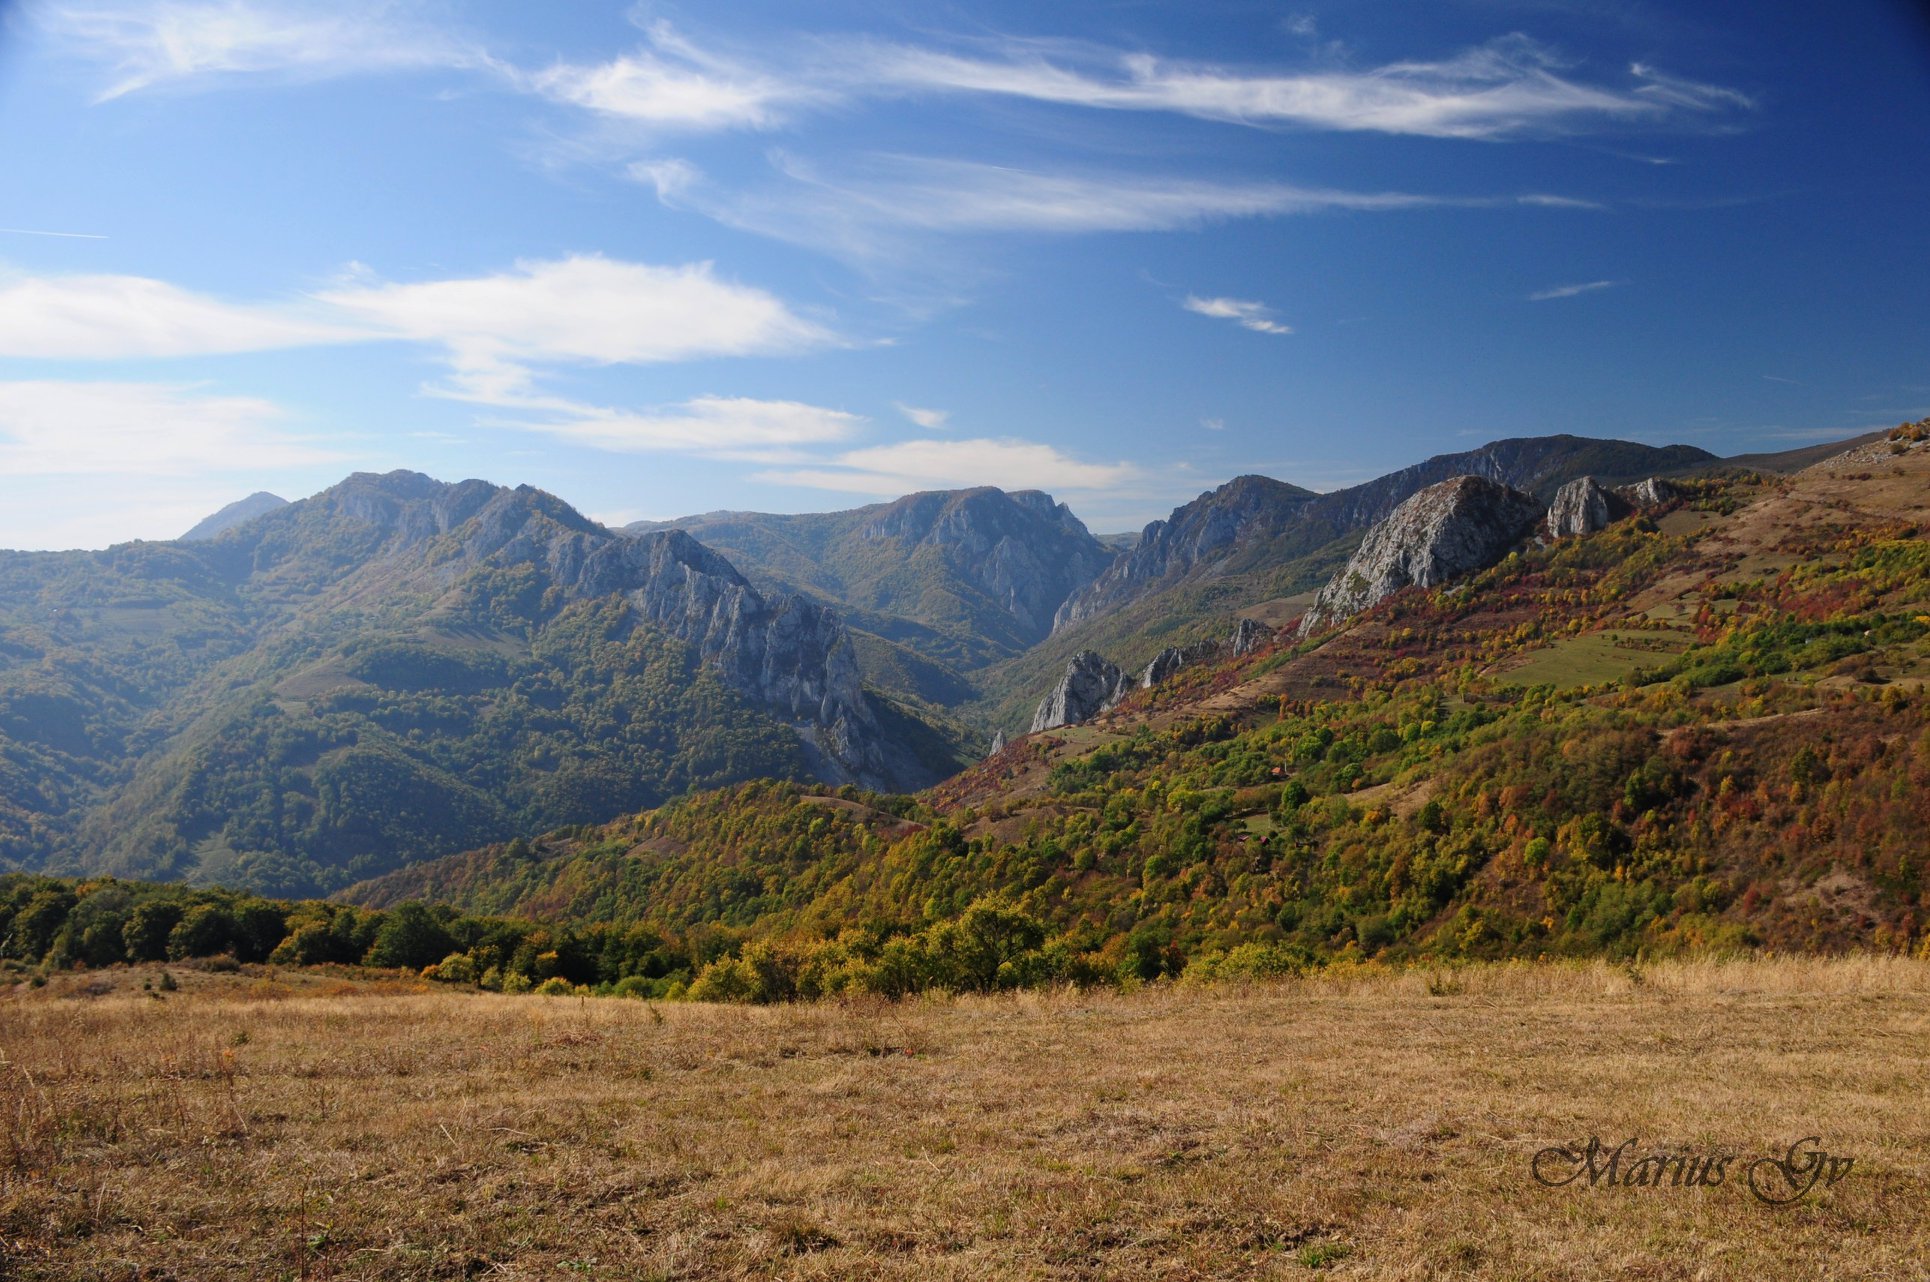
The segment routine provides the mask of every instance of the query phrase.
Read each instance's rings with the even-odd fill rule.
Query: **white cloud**
[[[866,420],[851,413],[795,402],[733,397],[703,396],[659,410],[644,413],[575,405],[573,414],[559,419],[513,424],[517,428],[542,432],[591,448],[623,453],[678,452],[767,462],[792,460],[800,447],[840,443],[851,438]]]
[[[950,440],[916,440],[852,450],[835,457],[828,465],[758,473],[753,479],[774,483],[883,497],[895,497],[917,491],[990,485],[1006,489],[1046,489],[1054,492],[1109,491],[1143,481],[1142,469],[1127,463],[1092,463],[1076,459],[1049,445],[1012,438]]]
[[[1225,427],[1225,423],[1223,419],[1216,417],[1210,417],[1201,419],[1201,425],[1204,429],[1212,431],[1223,431]]]
[[[698,132],[738,128],[767,129],[783,122],[791,108],[826,99],[825,91],[712,55],[679,38],[668,24],[657,22],[646,29],[651,47],[596,65],[558,64],[524,78],[529,87],[545,97],[606,116],[658,128]]]
[[[113,275],[72,275],[0,279],[0,356],[64,359],[106,359],[185,356],[266,350],[360,340],[368,337],[366,331],[308,308],[281,305],[229,303],[148,278]]]
[[[1276,335],[1287,335],[1293,333],[1292,328],[1273,319],[1273,310],[1263,303],[1226,297],[1206,298],[1189,295],[1181,304],[1186,310],[1208,317],[1233,320],[1244,328],[1257,332]]]
[[[1545,301],[1568,298],[1587,293],[1612,288],[1621,283],[1613,280],[1599,280],[1590,282],[1565,285],[1536,292],[1528,296],[1529,301]]]
[[[894,406],[910,421],[920,427],[929,430],[942,430],[947,426],[950,416],[950,411],[912,406],[901,402],[894,402]]]
[[[58,359],[117,359],[206,355],[373,341],[414,341],[442,347],[457,372],[455,394],[471,398],[527,397],[532,364],[640,364],[787,352],[838,341],[835,335],[764,290],[720,279],[709,262],[664,267],[591,256],[518,264],[513,270],[487,276],[421,282],[341,285],[299,302],[232,303],[143,277],[101,275],[0,278],[0,356]]]
[[[546,363],[637,364],[794,351],[835,341],[831,331],[798,315],[767,291],[719,279],[708,262],[666,267],[582,255],[555,261],[519,263],[514,271],[476,278],[341,288],[320,294],[321,300],[380,332],[444,346],[458,375],[453,395],[488,400],[524,395],[529,379],[528,365]]]
[[[273,73],[311,78],[435,67],[489,70],[508,86],[615,120],[683,131],[773,128],[805,109],[826,109],[859,99],[928,94],[1001,96],[1090,109],[1164,112],[1244,125],[1472,138],[1579,132],[1599,124],[1660,123],[1753,108],[1753,99],[1737,90],[1683,79],[1638,62],[1629,68],[1630,86],[1594,85],[1573,77],[1556,53],[1522,35],[1508,35],[1450,57],[1361,68],[1247,68],[1179,60],[1073,42],[997,38],[959,43],[950,49],[844,38],[785,37],[784,47],[728,56],[705,48],[661,21],[648,23],[638,49],[600,64],[558,63],[535,72],[511,67],[402,0],[70,0],[45,5],[42,22],[71,51],[114,69],[103,100],[158,86]],[[1309,14],[1289,16],[1287,29],[1308,38],[1317,30]]]
[[[10,478],[117,474],[190,479],[210,472],[250,471],[334,462],[344,457],[287,433],[279,426],[283,414],[275,404],[258,398],[210,394],[198,386],[155,383],[0,381],[0,474]]]
[[[42,22],[59,43],[83,58],[111,66],[113,80],[96,98],[104,101],[151,88],[240,76],[278,74],[314,79],[369,72],[439,67],[474,68],[494,65],[477,47],[410,14],[409,6],[389,0],[154,0],[122,3],[55,3],[42,9]]]

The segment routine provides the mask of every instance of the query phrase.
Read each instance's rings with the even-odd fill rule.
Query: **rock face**
[[[1231,653],[1237,657],[1252,653],[1272,643],[1275,636],[1275,630],[1251,618],[1239,618],[1236,623],[1230,642]]]
[[[1323,588],[1299,627],[1302,637],[1359,613],[1405,587],[1435,585],[1493,564],[1541,520],[1544,509],[1532,496],[1480,477],[1462,476],[1430,486],[1405,501],[1369,533],[1347,565]]]
[[[1674,500],[1681,493],[1676,486],[1658,477],[1650,477],[1632,485],[1621,487],[1616,493],[1638,508],[1646,508],[1660,506]]]
[[[987,756],[995,756],[1004,750],[1007,745],[1007,740],[1003,729],[995,731]]]
[[[1060,681],[1039,705],[1031,726],[1033,733],[1061,726],[1079,724],[1099,715],[1113,706],[1132,688],[1132,679],[1115,664],[1093,651],[1085,650],[1072,657]]]
[[[1618,494],[1603,487],[1591,475],[1567,483],[1557,491],[1547,512],[1546,525],[1549,537],[1555,539],[1583,535],[1597,531],[1630,514],[1633,509],[1628,501]]]
[[[183,542],[211,540],[221,533],[248,520],[287,505],[287,501],[272,493],[261,491],[229,504],[202,520],[180,537]]]

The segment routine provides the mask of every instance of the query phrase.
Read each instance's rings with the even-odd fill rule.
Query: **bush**
[[[425,976],[444,983],[470,984],[477,981],[479,974],[475,961],[466,953],[451,953],[441,961],[425,971]]]

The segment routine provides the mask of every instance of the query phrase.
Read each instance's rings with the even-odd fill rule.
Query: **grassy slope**
[[[1561,1280],[1630,1276],[1915,1278],[1930,1255],[1930,1150],[1922,1143],[1930,966],[1899,960],[1782,960],[1720,965],[1503,967],[1400,974],[1359,971],[1246,987],[750,1009],[466,994],[298,974],[178,975],[183,987],[158,1001],[140,991],[152,969],[58,976],[36,995],[0,995],[0,1235],[10,1278],[514,1277],[922,1279],[1363,1276]],[[1652,1152],[1732,1154],[1720,1188],[1541,1187],[1529,1175],[1535,1151],[1592,1137]],[[1855,1164],[1839,1182],[1778,1210],[1750,1196],[1744,1167],[1807,1135]]]

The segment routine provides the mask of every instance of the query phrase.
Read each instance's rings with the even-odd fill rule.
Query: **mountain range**
[[[1499,442],[1326,495],[1251,475],[1199,496],[1116,552],[1045,493],[984,488],[919,494],[850,511],[802,515],[715,513],[609,531],[542,491],[400,473],[356,476],[296,504],[259,494],[223,510],[176,543],[131,543],[99,552],[0,553],[0,861],[4,866],[223,882],[289,894],[320,893],[440,854],[563,824],[596,823],[697,789],[762,776],[908,792],[956,774],[995,736],[1022,732],[1072,654],[1100,645],[1136,670],[1162,652],[1229,633],[1237,616],[1276,622],[1299,612],[1373,525],[1427,485],[1469,474],[1546,497],[1583,474],[1608,482],[1706,469],[1717,461],[1700,450],[1558,436]]]

